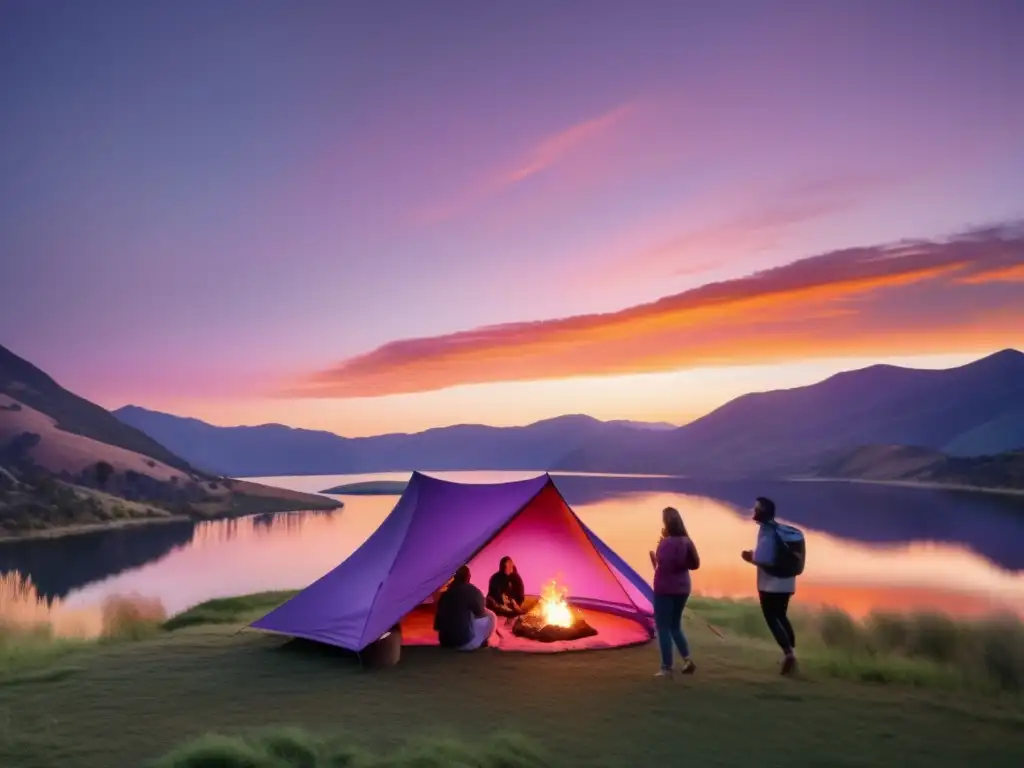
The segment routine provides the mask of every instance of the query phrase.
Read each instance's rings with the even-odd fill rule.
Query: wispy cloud
[[[717,216],[700,213],[702,224],[680,228],[679,220],[696,218],[689,210],[679,210],[675,222],[670,216],[653,225],[664,232],[674,229],[676,233],[647,241],[648,245],[627,249],[607,259],[607,268],[595,270],[595,276],[601,283],[630,277],[635,280],[663,279],[670,276],[690,275],[710,271],[727,263],[735,264],[756,257],[761,253],[787,245],[804,226],[850,209],[869,197],[914,177],[910,168],[903,173],[881,174],[848,173],[821,177],[788,184],[773,189],[727,190],[710,193],[711,204],[721,210],[729,210],[730,214]],[[709,201],[702,201],[702,207],[707,208]]]
[[[571,126],[541,139],[526,153],[494,170],[453,198],[430,206],[416,213],[415,218],[424,222],[433,222],[451,218],[465,212],[477,204],[550,169],[574,153],[582,151],[602,137],[607,135],[637,108],[635,103],[626,103],[597,116]]]
[[[968,232],[945,241],[921,240],[852,248],[817,255],[739,279],[711,284],[617,312],[487,327],[436,337],[397,341],[309,376],[288,393],[293,396],[360,397],[433,390],[461,384],[645,372],[702,366],[778,361],[850,354],[865,355],[963,351],[1019,342],[1024,336],[1024,282],[1018,290],[993,290],[993,275],[1016,275],[1024,266],[1024,224],[1011,224]]]

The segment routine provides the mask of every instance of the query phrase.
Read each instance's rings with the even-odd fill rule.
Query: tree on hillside
[[[94,469],[97,483],[101,489],[105,488],[106,484],[110,477],[114,473],[114,469],[112,465],[105,461],[98,461],[95,465]]]

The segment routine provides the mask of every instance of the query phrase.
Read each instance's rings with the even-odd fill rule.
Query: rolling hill
[[[303,494],[209,474],[197,469],[151,437],[119,420],[102,408],[66,390],[33,365],[0,346],[0,537],[170,519],[201,519],[290,510],[337,508],[340,503],[318,495]]]
[[[187,462],[174,454],[145,433],[126,424],[101,407],[68,391],[37,367],[0,345],[0,394],[10,399],[0,403],[6,423],[10,425],[18,411],[27,408],[52,419],[55,428],[65,433],[76,435],[153,459],[185,473],[194,472]]]
[[[928,449],[909,446],[864,446],[848,453],[824,461],[816,467],[811,476],[827,479],[848,479],[887,482],[902,482],[1024,491],[1024,451],[1012,451],[989,456],[970,457],[952,456]]]
[[[196,465],[215,472],[237,476],[357,473],[416,469],[433,470],[489,469],[494,470],[542,470],[568,451],[594,440],[627,441],[665,433],[672,425],[637,422],[603,422],[584,415],[563,416],[522,427],[494,427],[478,425],[461,425],[432,429],[412,434],[387,434],[373,437],[347,438],[329,432],[298,429],[276,424],[230,427],[214,426],[196,419],[180,417],[128,405],[113,412],[115,416],[158,440]]]

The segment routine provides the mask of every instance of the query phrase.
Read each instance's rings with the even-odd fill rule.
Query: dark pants
[[[683,658],[687,658],[689,654],[688,644],[681,625],[683,613],[689,594],[675,595],[654,594],[654,605],[655,623],[661,657],[662,669],[672,669],[672,646],[674,642]]]
[[[791,653],[795,646],[795,633],[787,617],[788,606],[792,593],[775,593],[761,591],[759,595],[761,609],[767,624],[774,638],[785,653]]]

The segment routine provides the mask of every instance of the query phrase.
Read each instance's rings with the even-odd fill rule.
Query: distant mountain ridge
[[[302,474],[333,474],[406,470],[412,468],[435,470],[489,469],[494,470],[541,470],[575,447],[595,439],[626,440],[634,436],[659,434],[675,427],[661,423],[627,422],[603,422],[586,415],[561,416],[520,427],[497,427],[468,424],[429,429],[418,433],[398,433],[369,437],[348,438],[329,432],[288,427],[278,424],[229,427],[215,426],[193,418],[181,417],[128,405],[113,412],[115,416],[147,433],[202,468],[233,476],[260,476]]]
[[[911,445],[958,457],[998,454],[1024,447],[1024,352],[1005,350],[963,366],[946,370],[914,369],[880,365],[838,374],[816,384],[792,389],[744,395],[685,426],[617,421],[602,422],[588,416],[570,415],[512,428],[465,425],[437,428],[418,433],[346,438],[332,433],[271,425],[220,428],[200,421],[128,406],[114,412],[116,416],[150,435],[199,467],[231,475],[333,474],[411,470],[535,470],[686,475],[711,478],[781,476],[810,471],[825,458],[871,445]]]
[[[743,395],[684,427],[626,444],[596,441],[571,452],[554,463],[554,469],[591,472],[632,471],[712,477],[729,476],[781,476],[810,469],[823,457],[869,445],[910,445],[962,456],[998,454],[1024,447],[1024,354],[1016,350],[1005,350],[960,367],[942,370],[923,370],[880,365],[838,374],[816,384],[792,389]]]

